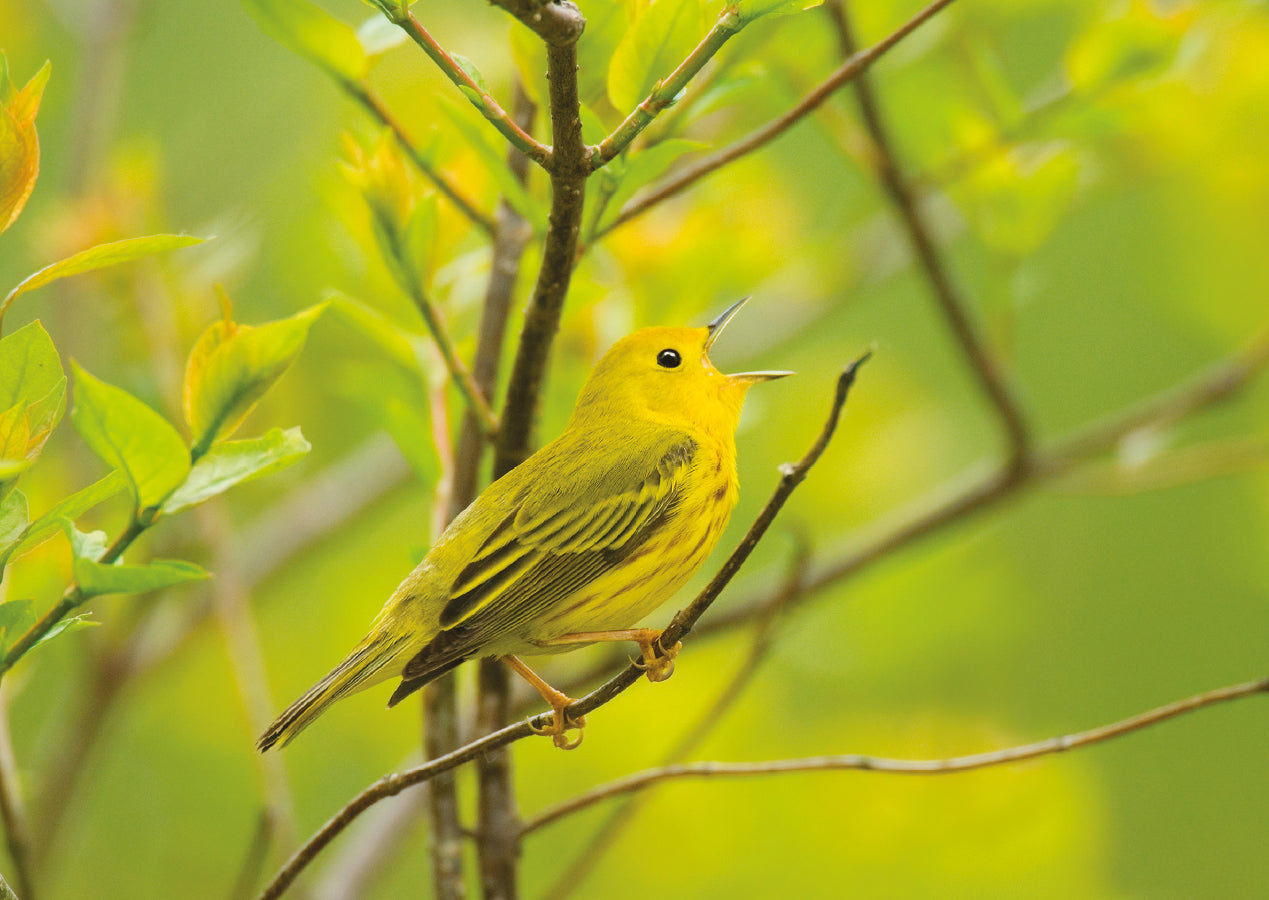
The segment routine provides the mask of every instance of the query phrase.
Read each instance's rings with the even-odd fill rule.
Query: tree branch
[[[689,777],[755,776],[800,772],[854,770],[916,775],[949,774],[1033,759],[1110,740],[1204,708],[1262,693],[1269,693],[1269,678],[1221,688],[1189,697],[1108,725],[1025,745],[996,751],[943,759],[892,759],[860,755],[827,756],[743,763],[701,762],[667,766],[635,774],[598,787],[543,812],[525,824],[525,833],[530,832],[607,799],[640,790],[664,781]]]
[[[14,756],[9,725],[7,690],[0,686],[0,743],[0,820],[4,824],[5,842],[14,871],[14,879],[21,897],[25,900],[33,900],[36,894],[32,876],[31,842],[27,818],[21,796],[16,761]]]
[[[656,83],[648,97],[641,101],[617,129],[592,149],[591,166],[594,171],[601,168],[622,152],[653,120],[661,111],[672,104],[689,83],[728,40],[740,31],[745,25],[736,6],[728,6],[723,12],[715,24],[700,43],[668,77]]]
[[[547,725],[552,713],[546,712],[486,735],[450,753],[402,773],[385,776],[363,791],[335,815],[302,847],[286,863],[261,895],[260,900],[276,900],[322,850],[364,811],[386,797],[393,796],[413,785],[429,781],[483,755],[535,734]],[[776,489],[743,539],[711,582],[666,628],[662,640],[670,643],[688,634],[698,618],[713,602],[748,557],[792,492],[824,451],[834,431],[859,365],[868,358],[864,355],[839,376],[829,416],[822,431],[810,449],[797,464],[784,466]],[[605,705],[637,681],[644,672],[636,661],[605,684],[568,707],[567,714],[572,718],[589,713]]]
[[[935,0],[896,31],[871,47],[854,55],[847,60],[788,112],[732,144],[701,159],[644,196],[628,204],[615,219],[596,234],[597,239],[682,191],[704,177],[776,139],[819,107],[838,89],[859,75],[913,31],[955,0]]]
[[[1020,471],[1030,450],[1031,438],[1021,405],[1000,369],[999,363],[971,322],[966,303],[953,282],[902,168],[867,73],[861,71],[853,82],[860,113],[875,150],[873,156],[877,176],[899,215],[914,255],[943,317],[981,389],[995,410],[1008,440],[1011,469]],[[843,0],[831,0],[824,6],[834,20],[843,55],[854,59],[857,49]]]
[[[552,157],[552,150],[537,141],[514,121],[489,93],[434,39],[408,9],[386,2],[379,5],[389,19],[406,33],[459,89],[492,125],[514,146],[539,165],[546,166]]]

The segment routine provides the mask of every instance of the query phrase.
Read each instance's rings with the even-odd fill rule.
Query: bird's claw
[[[674,661],[682,646],[681,642],[676,642],[674,646],[667,650],[661,646],[658,639],[653,639],[645,642],[640,641],[640,648],[642,655],[642,661],[634,661],[635,666],[643,670],[650,682],[662,682],[668,680],[674,672],[675,665]]]
[[[530,729],[536,734],[551,737],[555,747],[564,750],[571,750],[579,746],[583,739],[586,721],[585,716],[571,717],[564,714],[563,710],[553,710],[549,724],[542,726],[535,726],[532,719],[528,720]],[[571,730],[576,730],[577,734],[575,738],[570,739],[566,733]]]

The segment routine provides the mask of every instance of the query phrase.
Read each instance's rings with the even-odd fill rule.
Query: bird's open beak
[[[748,301],[751,297],[744,297],[725,310],[707,326],[708,332],[705,344],[705,350],[707,353],[728,323]],[[795,374],[791,371],[756,371],[736,374],[727,376],[730,380],[754,383],[778,379]]]

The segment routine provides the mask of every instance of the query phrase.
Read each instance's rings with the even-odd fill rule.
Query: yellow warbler
[[[564,433],[486,489],[449,527],[387,602],[364,639],[348,657],[279,716],[258,741],[259,750],[286,743],[338,699],[392,677],[401,677],[389,706],[470,658],[501,657],[536,687],[555,712],[548,732],[559,747],[577,746],[564,732],[582,725],[562,714],[571,699],[548,685],[514,655],[558,652],[601,640],[633,640],[640,645],[650,681],[669,677],[678,648],[660,648],[657,630],[631,628],[672,595],[707,558],[724,528],[737,498],[734,434],[747,390],[753,384],[791,374],[786,372],[719,373],[706,354],[744,299],[703,328],[646,328],[618,341],[592,370]]]

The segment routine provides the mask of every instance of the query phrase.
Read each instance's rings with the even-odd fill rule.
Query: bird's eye
[[[660,351],[657,356],[657,362],[659,366],[669,369],[677,368],[681,363],[681,355],[675,350],[666,348]]]

